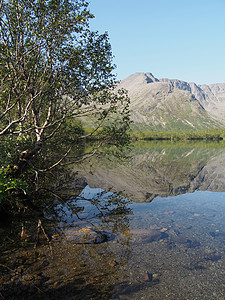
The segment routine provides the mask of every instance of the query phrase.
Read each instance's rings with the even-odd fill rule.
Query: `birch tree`
[[[10,140],[14,151],[20,154],[16,164],[18,169],[22,170],[27,165],[37,171],[51,168],[56,165],[62,163],[71,151],[71,144],[64,148],[64,153],[60,153],[54,162],[44,167],[39,164],[35,166],[34,162],[46,144],[65,134],[65,125],[68,121],[85,120],[91,123],[92,130],[88,133],[89,137],[94,134],[99,142],[96,148],[103,144],[108,143],[119,146],[125,144],[127,140],[126,132],[129,122],[129,112],[128,108],[129,100],[123,90],[115,92],[115,78],[113,74],[114,67],[112,53],[107,33],[101,34],[90,30],[89,23],[93,16],[88,9],[88,3],[83,0],[50,0],[46,1],[40,0],[0,0],[0,133],[1,143]],[[76,142],[76,147],[87,135],[79,132]],[[67,135],[72,136],[74,133],[67,130]],[[22,139],[22,143],[17,142]]]

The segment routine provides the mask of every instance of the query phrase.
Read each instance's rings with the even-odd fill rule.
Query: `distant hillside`
[[[131,100],[130,106],[134,129],[143,130],[199,130],[217,128],[223,128],[225,125],[225,84],[199,85],[178,80],[162,79],[157,79],[150,73],[136,73],[121,81],[118,86],[127,89]]]

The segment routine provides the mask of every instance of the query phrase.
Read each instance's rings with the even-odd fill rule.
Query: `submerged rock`
[[[148,272],[146,272],[143,276],[143,281],[147,282],[151,282],[153,279],[153,274],[152,274]]]
[[[115,237],[112,233],[97,230],[87,227],[85,227],[80,229],[76,228],[72,228],[65,231],[65,235],[67,240],[75,243],[84,244],[97,244],[101,243],[106,242],[113,239]]]
[[[164,232],[162,232],[158,229],[137,229],[131,231],[132,237],[133,242],[136,243],[151,243],[151,242],[160,240],[160,239],[168,237],[168,234]]]

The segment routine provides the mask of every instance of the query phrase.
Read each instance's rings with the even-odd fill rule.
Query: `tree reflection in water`
[[[122,196],[96,189],[92,190],[88,187],[75,199],[64,201],[61,197],[58,205],[59,198],[55,199],[54,204],[47,207],[45,217],[42,221],[45,232],[39,231],[39,243],[34,248],[35,242],[32,236],[36,228],[31,227],[32,219],[26,222],[24,229],[28,236],[27,240],[21,242],[18,237],[11,244],[11,250],[4,251],[0,263],[0,270],[2,277],[0,281],[0,298],[15,299],[83,299],[87,298],[106,299],[112,296],[113,287],[122,272],[124,266],[128,261],[130,250],[130,216],[132,212],[129,206],[129,200]],[[50,243],[46,238],[46,234],[50,239]],[[96,233],[99,239],[96,241]],[[85,242],[84,237],[88,237]]]

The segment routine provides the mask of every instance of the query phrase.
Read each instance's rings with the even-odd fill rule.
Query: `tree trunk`
[[[36,142],[33,149],[31,150],[28,149],[22,152],[21,151],[21,156],[18,162],[14,167],[17,171],[15,172],[20,174],[23,173],[27,166],[31,166],[31,164],[30,160],[39,152],[42,147],[42,140],[41,142],[40,140]]]

